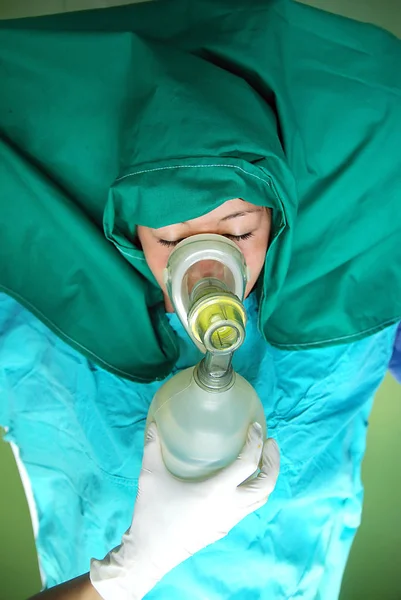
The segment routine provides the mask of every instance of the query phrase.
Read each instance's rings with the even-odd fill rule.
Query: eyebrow
[[[244,210],[235,212],[224,217],[219,220],[219,223],[222,222],[236,218],[244,216],[247,214],[260,212],[263,211],[263,207],[259,207],[259,208]],[[183,225],[186,225],[189,221],[184,221],[179,224]]]
[[[253,213],[261,212],[263,209],[260,207],[256,209],[251,209],[243,211],[239,211],[226,216],[222,218],[219,222],[225,221],[239,217],[245,216],[246,214]]]

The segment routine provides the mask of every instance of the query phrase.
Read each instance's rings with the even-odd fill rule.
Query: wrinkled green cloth
[[[373,333],[401,319],[401,41],[381,30],[284,0],[248,2],[244,0],[164,0],[154,3],[0,24],[0,288],[25,305],[66,341],[106,369],[133,380],[148,381],[166,376],[176,361],[179,348],[167,320],[161,294],[135,241],[136,224],[158,227],[203,215],[230,198],[240,197],[273,210],[273,233],[259,287],[260,300],[259,325],[266,340],[283,349],[304,349],[351,341]]]

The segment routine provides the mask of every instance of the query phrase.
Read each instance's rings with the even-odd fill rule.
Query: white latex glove
[[[138,600],[143,598],[165,574],[199,550],[224,537],[238,522],[265,503],[275,486],[279,470],[279,451],[276,442],[270,438],[263,444],[263,435],[261,426],[256,423],[250,427],[247,440],[242,452],[235,462],[211,478],[201,482],[182,481],[171,474],[164,465],[156,424],[149,425],[132,525],[123,537],[122,544],[107,555],[103,561],[92,560],[90,574],[92,584],[104,600]],[[247,481],[257,470],[262,456],[261,469],[257,477]]]

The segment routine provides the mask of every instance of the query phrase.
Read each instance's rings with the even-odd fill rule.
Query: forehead
[[[244,216],[253,212],[262,210],[261,208],[242,199],[236,198],[225,202],[213,210],[202,216],[192,219],[156,229],[158,231],[169,230],[167,229],[178,227],[185,227],[190,228],[194,226],[216,226],[223,222],[227,221],[236,216]]]

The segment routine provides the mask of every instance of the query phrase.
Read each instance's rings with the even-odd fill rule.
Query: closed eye
[[[249,239],[253,237],[255,233],[251,232],[248,232],[250,233],[243,234],[238,236],[227,234],[226,233],[224,237],[226,237],[232,240],[237,241],[244,241]],[[179,243],[186,238],[182,238],[174,241],[171,241],[163,239],[158,239],[158,243],[164,246],[169,248],[174,247]]]
[[[247,240],[253,237],[254,235],[253,231],[245,234],[239,236],[229,235],[224,236],[227,237],[232,240],[237,241],[242,241]]]
[[[170,241],[163,239],[158,239],[158,243],[166,247],[173,247],[177,245],[183,239],[181,239],[174,241]]]

